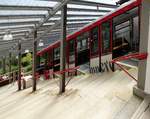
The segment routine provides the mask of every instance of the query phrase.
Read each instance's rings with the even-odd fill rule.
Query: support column
[[[37,30],[34,31],[34,35],[33,48],[33,58],[32,63],[33,61],[32,66],[33,64],[32,69],[32,73],[33,79],[32,77],[33,81],[33,90],[32,88],[33,92],[36,91],[36,66],[37,68],[36,61],[37,47],[37,38],[36,40],[37,36]]]
[[[2,61],[3,70],[3,74],[7,73],[6,72],[6,58],[7,57],[3,56]]]
[[[137,85],[134,89],[134,93],[139,96],[142,97],[144,97],[146,93],[149,93],[150,95],[150,0],[143,0],[141,8],[141,12],[140,15],[141,13],[140,22],[140,51],[141,53],[146,52],[148,53],[148,57],[147,60],[145,60],[139,61],[139,64],[138,69],[139,67],[138,76],[138,80]]]
[[[22,58],[21,53],[21,40],[19,40],[18,45],[18,90],[21,90],[21,56]]]
[[[65,63],[66,55],[65,56],[66,52],[65,50],[66,48],[66,32],[67,18],[67,5],[66,5],[62,8],[61,15],[61,27],[62,31],[61,35],[61,39],[60,54],[60,68],[61,72],[63,70],[65,70],[66,62]],[[59,93],[61,94],[65,92],[65,73],[63,74],[62,75],[60,82],[60,89]]]

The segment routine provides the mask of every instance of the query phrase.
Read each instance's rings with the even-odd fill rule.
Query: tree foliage
[[[32,54],[31,53],[27,53],[26,56],[25,55],[22,59],[22,65],[25,67],[29,65],[31,65],[32,61]]]

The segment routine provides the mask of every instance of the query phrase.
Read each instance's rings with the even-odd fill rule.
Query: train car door
[[[90,39],[90,72],[92,73],[101,71],[100,70],[100,44],[99,46],[100,42],[99,32],[100,34],[99,30],[100,32],[100,30],[98,26],[96,27],[91,30]]]
[[[112,59],[112,24],[111,20],[109,20],[107,21],[102,23],[101,26],[101,45],[102,51],[101,55],[102,53],[101,58],[101,71],[103,72],[112,70],[113,72],[113,66],[110,62]]]
[[[86,32],[81,35],[77,37],[77,42],[76,40],[77,44],[77,51],[76,56],[77,54],[76,58],[77,56],[76,62],[76,66],[81,65],[88,63],[89,63],[90,59],[90,54],[89,43],[90,37],[89,32]]]

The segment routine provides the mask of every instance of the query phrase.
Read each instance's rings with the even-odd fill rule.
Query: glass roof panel
[[[52,7],[58,3],[56,2],[54,2],[50,1],[52,2],[47,1],[43,1],[31,0],[0,0],[0,4],[3,5],[21,5],[34,6],[50,7]]]
[[[24,36],[30,32],[35,26],[34,22],[35,22],[37,26],[39,22],[40,24],[42,20],[44,23],[42,25],[38,30],[38,35],[36,36],[39,36],[46,32],[49,27],[50,29],[50,25],[54,25],[54,23],[60,20],[61,15],[61,11],[59,9],[56,14],[52,17],[48,14],[48,10],[51,10],[59,3],[55,1],[63,1],[61,0],[0,0],[0,46],[1,44],[3,35],[4,35],[7,30],[10,30],[14,38],[14,42],[18,38],[23,35]],[[76,30],[81,28],[94,20],[95,20],[106,14],[110,11],[114,10],[116,8],[101,7],[96,4],[92,5],[81,5],[70,3],[72,4],[68,4],[68,12],[67,32],[68,34],[76,31]],[[45,45],[44,47],[45,47],[49,44],[54,42],[59,39],[60,35],[60,26],[59,26],[50,31],[47,33],[42,38]],[[114,5],[119,0],[81,0],[84,1],[90,1],[96,3],[102,3]],[[32,43],[31,46],[30,46],[26,44],[23,45],[23,49],[27,49],[25,48],[28,47],[32,47]],[[28,40],[32,41],[32,39],[33,35],[31,34],[30,33]],[[2,50],[0,47],[0,55]],[[7,46],[8,47],[9,42],[5,47]],[[44,19],[47,18],[47,20]]]

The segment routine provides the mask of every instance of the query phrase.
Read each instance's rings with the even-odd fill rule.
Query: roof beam
[[[23,5],[10,5],[0,4],[0,9],[3,10],[29,10],[27,11],[31,10],[34,11],[32,10],[40,11],[38,10],[43,11],[52,11],[53,9],[53,7],[49,6],[51,7],[43,6],[39,6]],[[92,6],[102,7],[115,8],[118,6],[116,5],[108,4],[95,2],[79,0],[70,0],[69,4],[83,5]],[[69,8],[66,10],[71,11],[85,11],[90,12],[90,11],[89,9],[84,9],[80,8],[82,9],[76,8]],[[110,12],[107,10],[100,10],[96,9],[98,10],[90,10],[94,12]],[[61,0],[54,0],[56,1],[52,0],[44,0],[42,1],[47,1],[60,2],[58,3],[59,5],[61,1],[63,5],[63,1]],[[65,0],[64,0],[64,4],[65,2]]]
[[[11,33],[12,35],[21,33],[25,33],[29,31],[26,29],[22,30],[16,29],[18,30],[12,30]],[[0,31],[0,36],[4,36],[5,35],[5,31]],[[68,30],[72,29],[72,30],[76,29],[75,30],[79,28],[80,27],[72,27],[74,28],[71,27],[66,30]],[[57,29],[59,28],[56,29],[50,32],[57,32],[61,30],[62,29]],[[44,30],[38,30],[38,33],[44,32]],[[1,41],[0,40],[0,42],[1,42]]]
[[[0,18],[1,20],[6,19],[27,19],[34,18],[32,19],[37,18],[42,18],[40,19],[44,18],[43,19],[47,16],[43,14],[31,14],[29,15],[21,14],[19,15],[0,15]],[[89,17],[87,18],[92,17],[100,17],[103,15],[94,14],[96,15],[92,14],[87,14],[89,15],[85,14],[81,15],[82,14],[69,14],[68,13],[67,18],[72,17]],[[56,14],[53,18],[56,18],[60,17],[60,14]]]
[[[36,6],[38,7],[34,6],[29,6],[31,7],[27,6],[24,6],[20,5],[22,6],[18,5],[1,5],[0,3],[0,10],[14,10],[14,12],[17,10],[21,10],[32,11],[30,10],[34,11],[33,10],[41,11],[45,10],[43,11],[50,11],[54,8],[52,7],[42,7]],[[69,8],[68,6],[67,10],[68,12],[73,11],[79,12],[77,11],[84,12],[110,12],[110,10],[97,9],[93,9],[87,8],[89,9],[85,8],[75,8],[71,7]],[[27,9],[28,8],[30,9]]]
[[[92,6],[105,7],[111,8],[115,8],[118,6],[116,5],[110,4],[95,2],[91,1],[79,0],[70,0],[69,4],[81,5]],[[53,0],[38,0],[41,1],[55,1]],[[56,2],[60,2],[62,0],[55,0]]]
[[[40,21],[36,26],[35,30],[38,29],[46,22],[52,17],[65,5],[70,1],[68,0],[62,0],[61,2],[57,3],[54,7],[52,11],[49,11],[49,12],[46,17],[46,18]],[[32,32],[33,32],[33,31],[32,30]]]
[[[23,19],[36,18],[43,18],[47,17],[43,14],[27,14],[29,15],[23,14],[13,15],[9,14],[11,15],[0,15],[0,19],[2,20],[3,19]]]
[[[28,39],[32,39],[31,35],[30,37],[26,37],[26,33],[27,35],[28,33],[28,31],[26,30],[22,31],[13,31],[15,32],[14,35],[12,31],[14,41],[16,39],[17,40],[21,38],[19,37],[25,37]],[[68,33],[73,32],[84,26],[86,24],[75,24],[77,25],[73,24],[71,24],[67,26],[68,32]],[[45,34],[43,37],[43,38],[48,36],[51,35],[58,35],[60,30],[58,27],[55,27],[55,31],[54,28],[50,33],[50,31],[46,33]],[[44,32],[45,28],[42,30],[38,31],[38,36],[41,35],[42,32],[43,34],[45,31]],[[4,34],[4,31],[3,34],[0,35],[0,39],[2,39]],[[1,44],[3,43],[1,42],[0,42]],[[10,42],[11,44],[11,41]]]
[[[52,10],[52,7],[48,7],[34,6],[20,5],[8,5],[0,4],[0,9],[3,10],[33,10],[31,11],[36,10],[37,11],[42,10],[47,11],[48,9],[48,11]]]
[[[89,9],[85,8],[87,9],[81,8],[67,8],[68,12],[70,11],[79,12],[79,11],[82,12],[110,12],[110,10],[106,10],[98,9],[93,9],[87,8]]]
[[[15,29],[20,30],[28,30],[28,31],[34,28],[34,26],[32,25],[24,25],[26,26],[20,25],[15,26],[17,25],[12,25],[14,26],[9,27],[11,26],[7,27],[3,27],[1,28],[0,26],[0,32],[3,31],[3,32],[9,29],[10,31],[17,30]],[[67,28],[74,27],[79,27],[87,24],[90,23],[86,21],[83,23],[75,23],[67,24]],[[51,27],[53,25],[43,25],[42,28],[41,26],[39,30],[44,30],[48,27]]]
[[[22,25],[35,24],[39,22],[39,20],[23,21],[25,20],[23,19],[24,20],[16,21],[18,20],[14,21],[9,21],[1,22],[0,20],[0,26],[8,26],[8,27],[12,25]],[[69,20],[68,18],[67,22],[74,22],[87,21],[92,21],[96,19],[92,19],[88,18],[89,19],[71,19]],[[45,23],[53,23],[59,21],[57,20],[49,20]]]
[[[21,37],[25,36],[28,31],[14,31],[16,32],[12,32],[13,37],[14,39],[19,36],[23,36]],[[54,35],[60,33],[61,29],[57,29],[55,30],[50,31],[52,32],[45,34],[48,35]],[[77,29],[77,27],[75,28],[71,28],[67,29],[68,32],[72,32],[77,30],[78,28],[79,30],[79,26]],[[1,33],[0,34],[0,39],[2,39],[5,34],[5,32]],[[46,31],[38,31],[38,35],[40,35]],[[3,42],[0,41],[0,46]],[[9,41],[8,40],[8,42],[9,42]]]

